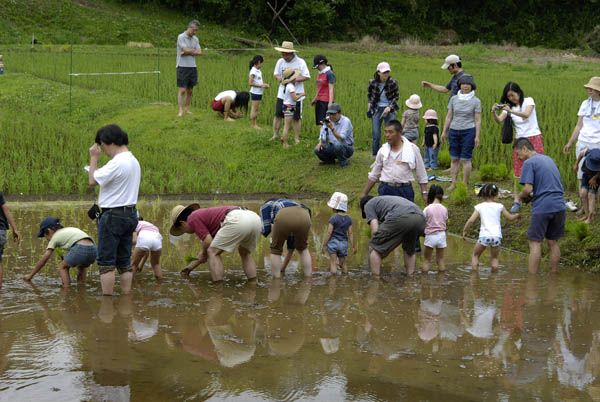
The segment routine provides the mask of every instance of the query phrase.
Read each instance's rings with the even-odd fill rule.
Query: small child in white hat
[[[344,274],[348,273],[346,259],[348,248],[348,242],[349,240],[354,253],[356,253],[356,248],[354,244],[352,225],[352,221],[351,217],[347,215],[347,205],[348,199],[347,195],[339,192],[335,192],[330,199],[327,204],[336,214],[329,219],[328,230],[321,249],[322,254],[326,250],[330,258],[330,272],[337,275],[337,258]]]
[[[403,136],[408,140],[416,144],[419,136],[418,125],[420,114],[419,109],[423,106],[420,98],[418,94],[413,94],[405,101],[405,105],[409,108],[403,113],[402,117],[401,124],[403,128]]]

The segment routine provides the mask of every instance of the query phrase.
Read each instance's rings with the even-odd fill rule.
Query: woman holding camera
[[[367,115],[372,121],[372,158],[375,159],[380,146],[381,128],[382,120],[386,124],[391,120],[396,119],[396,113],[399,108],[398,104],[399,96],[398,84],[396,80],[390,77],[390,65],[386,62],[382,62],[378,64],[373,80],[372,78],[369,82],[368,89],[368,110]]]
[[[502,96],[500,100],[501,104],[495,104],[492,108],[491,112],[495,121],[500,125],[509,115],[515,128],[516,136],[515,140],[519,138],[528,138],[534,147],[535,152],[539,154],[544,154],[542,134],[538,124],[534,99],[531,97],[525,97],[523,92],[519,85],[514,82],[508,82],[504,88]],[[514,182],[513,191],[514,202],[510,210],[511,213],[517,213],[521,206],[518,197],[517,184],[521,175],[523,162],[518,158],[514,149],[513,150]],[[500,110],[500,114],[496,113]]]

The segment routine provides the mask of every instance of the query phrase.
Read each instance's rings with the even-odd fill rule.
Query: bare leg
[[[376,250],[371,250],[369,254],[369,263],[372,275],[375,278],[379,278],[380,272],[381,267],[382,257]]]
[[[529,247],[530,251],[528,268],[530,274],[535,274],[538,270],[540,265],[541,259],[541,254],[542,242],[535,241],[533,240],[529,240]],[[558,254],[560,255],[560,251]]]
[[[274,117],[273,124],[273,135],[271,139],[274,140],[278,138],[279,132],[281,126],[282,118],[278,117]]]
[[[149,252],[136,247],[133,252],[132,263],[131,261],[132,269],[132,280],[135,280],[136,273],[137,271],[141,271],[141,265],[140,267],[143,257]]]
[[[346,258],[339,258],[339,262],[341,266],[343,275],[344,274],[348,274],[348,269],[347,265]]]
[[[183,116],[184,111],[183,107],[184,107],[186,92],[187,92],[187,88],[180,88],[182,87],[178,88],[178,99],[179,111],[178,116]]]
[[[497,272],[499,267],[499,261],[498,257],[499,253],[499,247],[490,247],[491,261],[492,272]]]
[[[297,144],[300,142],[299,137],[301,129],[301,120],[295,120],[294,119],[293,124],[295,135],[295,144]]]
[[[422,272],[426,273],[427,272],[429,271],[433,252],[433,248],[426,246],[425,247],[422,266]]]
[[[78,271],[77,276],[77,284],[80,285],[84,284],[86,279],[87,272],[87,268],[89,267],[83,267],[79,266],[78,268],[77,266]]]
[[[293,249],[291,250],[288,249],[285,255],[282,263],[281,266],[280,272],[283,274],[285,274],[286,269],[293,255],[294,251]]]
[[[474,271],[478,271],[479,267],[479,258],[481,255],[485,250],[486,246],[483,245],[479,243],[476,243],[476,244],[473,251],[472,258],[472,263],[471,263],[473,272]]]
[[[193,93],[193,87],[188,87],[190,88],[186,88],[186,97],[185,102],[184,113],[189,114],[191,114],[189,107],[190,106]]]
[[[520,200],[518,196],[518,178],[513,178],[513,196],[514,202],[520,202]]]
[[[3,274],[2,263],[0,263],[0,288],[2,287],[3,279]]]
[[[310,253],[308,249],[306,249],[299,252],[300,256],[300,260],[303,270],[305,278],[306,277],[311,277],[312,275],[312,259]]]
[[[581,203],[584,213],[583,217],[578,220],[581,220],[588,219],[590,209],[589,206],[589,201],[588,192],[585,188],[580,188],[579,194],[581,199]]]
[[[63,260],[62,260],[59,267],[59,272],[63,286],[64,287],[69,287],[70,285],[70,279],[69,270],[70,266]]]
[[[108,296],[112,296],[114,291],[115,277],[114,269],[113,271],[107,272],[100,275],[101,284],[103,295]]]
[[[330,260],[330,273],[333,274],[337,274],[337,254],[335,253],[331,253],[329,254]]]
[[[251,106],[250,121],[251,119],[251,127],[256,129],[260,129],[260,128],[257,124],[257,119],[259,107],[261,101],[254,101],[253,99]]]
[[[121,274],[120,275],[121,289],[121,293],[124,295],[131,293],[133,277],[133,273],[131,271],[129,272],[125,272]],[[132,267],[133,271],[134,267]]]
[[[290,127],[292,123],[292,118],[285,118],[284,121],[284,126],[282,136],[283,147],[288,149],[289,145],[288,142],[288,138]]]
[[[157,250],[155,251],[151,251],[150,253],[151,257],[151,264],[153,268],[156,280],[159,282],[163,280],[163,275],[161,266],[160,261],[162,250]]]
[[[448,192],[449,192],[453,191],[456,187],[456,185],[460,168],[459,162],[458,158],[457,160],[452,160],[451,163],[451,168],[452,183],[450,187],[448,188]]]
[[[462,161],[463,173],[463,182],[468,189],[468,183],[472,168],[472,164],[471,161]]]
[[[416,253],[412,255],[408,255],[405,251],[404,253],[404,260],[408,276],[412,276],[414,272],[416,265]]]
[[[588,192],[588,204],[587,219],[584,221],[589,224],[593,223],[595,214],[596,202],[596,194],[595,194]]]
[[[548,240],[549,252],[549,256],[550,272],[555,273],[558,271],[558,266],[560,258],[560,249],[558,243],[558,241],[554,240]]]
[[[444,248],[436,248],[436,260],[438,267],[439,272],[444,272],[445,270],[445,262],[444,258],[445,250]]]
[[[273,278],[280,278],[281,276],[282,264],[282,260],[281,255],[279,255],[271,253],[270,256],[270,261],[272,273]]]
[[[222,261],[221,254],[223,250],[213,247],[209,247],[207,251],[208,256],[208,260],[211,277],[213,282],[218,282],[223,280],[224,276],[224,269]]]
[[[249,280],[255,279],[257,275],[256,272],[256,265],[254,260],[250,251],[240,246],[238,249],[241,259],[243,268]]]

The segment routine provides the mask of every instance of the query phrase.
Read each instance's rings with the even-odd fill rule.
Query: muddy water
[[[597,277],[565,270],[558,275],[527,276],[524,256],[502,252],[500,273],[492,275],[485,266],[478,274],[467,267],[472,244],[450,237],[447,274],[429,274],[408,278],[401,274],[401,252],[385,260],[383,280],[373,281],[368,277],[365,255],[367,237],[364,223],[353,213],[359,254],[349,257],[350,275],[333,277],[326,273],[327,259],[313,252],[318,271],[311,280],[298,277],[296,263],[282,281],[272,280],[264,269],[269,241],[261,242],[256,259],[260,267],[258,283],[246,283],[237,256],[226,257],[227,279],[222,285],[210,285],[208,272],[193,273],[190,281],[178,277],[185,256],[199,252],[199,240],[191,238],[173,242],[165,235],[163,264],[166,279],[159,286],[146,266],[131,296],[101,297],[97,270],[92,268],[86,286],[61,289],[54,257],[30,285],[21,281],[44,249],[45,241],[33,238],[40,220],[47,215],[59,216],[65,224],[80,227],[95,236],[96,230],[85,215],[85,206],[67,204],[41,208],[12,207],[24,239],[18,247],[9,242],[4,257],[5,282],[0,294],[0,401],[39,401],[304,400],[333,401],[342,400],[519,401],[523,400],[600,401],[600,289]],[[167,234],[170,205],[154,204],[141,204],[141,214]],[[331,211],[322,205],[314,205],[312,250],[319,248]]]

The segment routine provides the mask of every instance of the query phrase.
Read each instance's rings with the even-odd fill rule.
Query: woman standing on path
[[[512,120],[516,132],[515,139],[524,138],[528,138],[533,145],[536,153],[540,154],[544,154],[543,139],[538,123],[534,99],[531,97],[525,97],[523,91],[517,83],[513,82],[508,82],[504,88],[500,103],[493,106],[491,110],[494,119],[498,124],[502,123],[509,115]],[[513,158],[514,178],[513,193],[514,201],[510,210],[511,213],[517,213],[521,206],[518,197],[517,184],[521,175],[523,162],[519,160],[513,148]],[[496,111],[502,111],[498,115]]]
[[[386,124],[391,120],[396,119],[396,113],[399,108],[398,103],[399,97],[398,84],[396,80],[390,77],[390,65],[386,62],[382,62],[377,65],[377,70],[373,78],[369,82],[367,93],[368,97],[368,110],[367,115],[372,121],[372,158],[375,159],[380,145],[381,129],[382,119]]]

